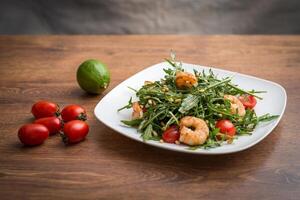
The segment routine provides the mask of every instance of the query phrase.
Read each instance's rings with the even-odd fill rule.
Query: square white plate
[[[141,71],[119,84],[100,101],[95,108],[94,113],[95,115],[102,123],[125,136],[138,141],[161,148],[177,151],[198,154],[223,154],[241,151],[251,147],[259,142],[267,136],[276,126],[279,122],[285,110],[287,97],[285,90],[282,86],[276,83],[251,76],[214,68],[183,63],[183,67],[186,71],[191,72],[195,69],[200,71],[212,69],[215,74],[217,74],[218,78],[234,76],[233,82],[243,89],[249,90],[253,89],[267,91],[267,93],[261,93],[260,95],[264,100],[258,100],[255,110],[258,116],[269,112],[272,115],[279,115],[280,117],[270,122],[259,124],[250,136],[240,136],[231,144],[225,144],[217,148],[205,149],[189,150],[188,146],[164,143],[160,143],[159,141],[143,141],[136,129],[124,126],[120,121],[123,120],[131,120],[131,109],[118,112],[116,110],[127,104],[130,97],[135,97],[134,92],[127,87],[129,86],[138,90],[143,85],[145,80],[152,81],[159,80],[164,77],[164,73],[163,68],[172,68],[166,61],[152,66]]]

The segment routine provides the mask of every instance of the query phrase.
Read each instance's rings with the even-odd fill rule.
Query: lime
[[[95,94],[99,94],[103,92],[108,86],[110,82],[110,74],[106,66],[106,65],[99,61],[92,59],[88,60],[87,60],[80,65],[77,71],[77,81],[80,87],[84,90],[89,93]]]

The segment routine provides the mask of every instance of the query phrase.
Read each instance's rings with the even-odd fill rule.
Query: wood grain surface
[[[300,142],[299,138],[300,68],[300,36],[174,36],[170,35],[158,36],[131,36],[0,36],[0,125],[1,129],[0,140],[0,199],[172,199],[300,199]],[[160,62],[169,55],[170,49],[176,50],[179,59],[185,62],[217,67],[255,76],[277,82],[286,88],[288,96],[287,107],[283,118],[275,130],[264,140],[250,149],[234,154],[214,156],[191,155],[160,149],[133,141],[109,129],[95,119],[93,110],[98,101],[119,83],[139,71],[153,64]],[[32,148],[23,147],[18,141],[17,130],[23,124],[32,121],[30,110],[32,104],[39,99],[46,99],[56,102],[62,106],[73,103],[84,105],[88,111],[91,130],[86,141],[72,146],[64,146],[58,136],[53,136],[40,146]],[[78,87],[75,77],[77,66],[87,58],[97,58],[108,64],[111,73],[112,81],[107,91],[98,96],[87,95]]]

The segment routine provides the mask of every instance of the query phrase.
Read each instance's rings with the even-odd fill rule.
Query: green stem
[[[231,84],[228,84],[228,86],[229,86],[242,93],[243,93],[254,96],[255,97],[261,100],[264,98],[258,96],[253,93],[246,91],[235,86]]]
[[[155,115],[151,118],[142,126],[141,130],[147,126],[156,118],[164,112],[162,111],[160,112],[159,113]]]
[[[211,85],[210,85],[203,90],[203,92],[204,92],[212,88],[216,87],[225,83],[227,83],[231,81],[231,78],[227,78],[222,81],[215,83]]]
[[[169,113],[175,121],[177,125],[179,125],[179,121],[178,120],[175,116],[170,110]]]

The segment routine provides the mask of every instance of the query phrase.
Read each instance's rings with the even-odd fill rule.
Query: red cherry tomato
[[[143,113],[147,112],[147,108],[145,107],[142,108]]]
[[[179,139],[180,135],[178,128],[176,125],[173,125],[171,126],[164,131],[162,135],[163,141],[164,141],[168,143],[175,143],[175,141]]]
[[[61,116],[64,121],[67,122],[73,120],[81,120],[85,121],[87,118],[86,112],[85,109],[78,105],[74,105],[76,104],[72,105],[69,105],[64,108],[61,112]]]
[[[236,134],[236,129],[232,122],[229,120],[224,120],[226,119],[222,120],[221,120],[216,123],[216,128],[219,128],[221,133],[225,134],[232,137],[233,136]]]
[[[83,121],[79,120],[72,120],[74,121],[70,121],[65,124],[63,130],[64,134],[63,135],[63,141],[66,143],[77,143],[85,139],[85,138],[89,131],[89,127],[88,124]]]
[[[41,118],[34,121],[35,124],[41,124],[47,127],[49,131],[50,135],[56,134],[57,133],[61,130],[62,126],[62,123],[60,119],[56,117],[47,117],[45,118]]]
[[[32,110],[31,111],[34,116],[36,119],[40,118],[56,116],[59,116],[59,106],[56,104],[52,102],[46,101],[38,101],[32,106]]]
[[[49,136],[49,132],[46,126],[39,124],[26,124],[21,127],[18,132],[18,136],[20,140],[24,145],[33,146],[42,144],[48,137]]]
[[[255,106],[257,102],[254,96],[250,95],[243,95],[239,97],[239,99],[242,103],[246,109],[253,109]]]

